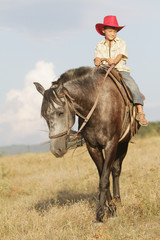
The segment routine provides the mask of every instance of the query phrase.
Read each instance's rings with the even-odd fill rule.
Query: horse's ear
[[[43,86],[37,82],[34,82],[34,84],[36,87],[37,91],[41,93],[43,96],[45,91],[45,90]]]

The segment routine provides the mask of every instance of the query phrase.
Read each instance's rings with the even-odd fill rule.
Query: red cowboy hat
[[[97,23],[95,26],[96,29],[99,34],[104,35],[105,35],[102,30],[104,29],[104,26],[116,27],[118,30],[119,31],[125,26],[119,26],[118,23],[116,16],[108,16],[104,17],[103,25],[102,23]]]

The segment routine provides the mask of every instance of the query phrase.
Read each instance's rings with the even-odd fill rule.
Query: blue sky
[[[33,82],[38,81],[46,87],[49,87],[51,82],[66,70],[81,66],[93,66],[94,50],[95,46],[103,38],[95,30],[95,24],[103,22],[104,15],[116,15],[120,26],[121,24],[127,26],[117,34],[127,42],[127,46],[129,58],[127,64],[131,69],[131,74],[135,79],[146,98],[144,110],[149,121],[160,121],[160,96],[159,65],[160,43],[159,45],[160,5],[159,0],[136,0],[132,1],[122,0],[109,1],[103,0],[11,0],[0,0],[0,70],[1,87],[0,100],[0,145],[19,144],[30,144],[43,142],[48,139],[48,133],[42,130],[47,130],[45,122],[40,116],[40,109],[42,98],[34,89]]]

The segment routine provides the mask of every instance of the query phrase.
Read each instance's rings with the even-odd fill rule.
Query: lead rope
[[[95,109],[97,105],[99,99],[100,91],[102,89],[100,89],[97,96],[96,100],[93,106],[88,114],[85,119],[83,123],[78,131],[73,137],[68,140],[72,141],[75,140],[75,139],[79,133],[80,133],[87,123]],[[102,87],[107,77],[110,72],[114,67],[116,65],[112,64],[108,69],[102,83],[102,84],[101,88]]]

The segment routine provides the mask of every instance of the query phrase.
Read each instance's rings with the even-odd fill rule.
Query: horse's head
[[[37,89],[43,96],[43,100],[41,109],[41,113],[44,118],[46,121],[49,128],[50,147],[50,151],[57,157],[62,157],[67,151],[67,138],[69,134],[69,132],[75,121],[75,114],[71,108],[69,107],[67,98],[63,91],[64,90],[63,86],[55,82],[52,85],[48,90],[44,90],[43,86],[38,83],[34,83]]]

